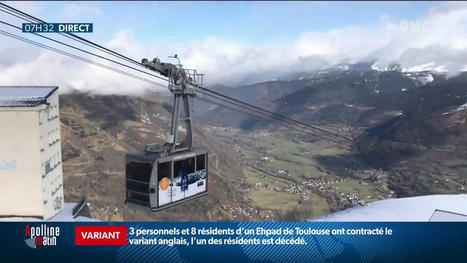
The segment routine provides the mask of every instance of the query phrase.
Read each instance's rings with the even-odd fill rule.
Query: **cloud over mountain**
[[[137,41],[130,30],[123,29],[116,33],[113,38],[102,44],[137,59],[144,57],[158,56],[163,59],[177,52],[186,68],[196,68],[201,72],[205,73],[208,84],[217,84],[236,85],[246,82],[269,80],[279,74],[322,69],[344,61],[350,63],[376,61],[375,66],[383,68],[392,63],[399,63],[406,68],[414,68],[424,65],[429,68],[448,71],[451,76],[467,68],[467,3],[439,3],[431,8],[422,16],[415,20],[407,21],[388,16],[382,16],[375,24],[353,25],[320,31],[311,31],[303,33],[295,40],[279,44],[261,43],[253,43],[213,36],[181,43],[160,41],[150,43]],[[0,77],[3,85],[11,84],[34,85],[60,85],[64,90],[77,89],[91,91],[98,93],[139,93],[150,85],[112,72],[59,55],[20,43],[2,36],[2,44],[0,48]],[[84,9],[81,4],[78,9],[98,15],[100,10]],[[78,8],[72,5],[69,9]]]

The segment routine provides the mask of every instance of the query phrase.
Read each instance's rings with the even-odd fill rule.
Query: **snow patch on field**
[[[44,220],[32,217],[6,217],[0,218],[0,221],[18,222],[25,221],[41,221],[56,222],[60,222],[89,221],[100,221],[95,219],[82,216],[79,216],[75,218],[72,217],[73,209],[73,207],[77,204],[75,203],[65,203],[65,206],[63,210],[49,220]]]
[[[456,195],[433,195],[383,200],[372,202],[363,207],[359,207],[351,208],[327,215],[312,219],[309,221],[350,221],[354,222],[363,221],[417,221],[426,222],[430,220],[435,212],[440,210],[452,213],[459,214],[459,221],[465,221],[467,213],[467,194],[460,194]],[[446,217],[446,221],[453,221],[447,219]]]
[[[450,115],[460,111],[467,110],[467,103],[464,104],[459,106],[455,109],[447,112],[442,113],[442,115]]]

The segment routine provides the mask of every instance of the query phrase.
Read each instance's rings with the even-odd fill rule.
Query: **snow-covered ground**
[[[467,103],[464,104],[459,106],[455,109],[451,110],[447,112],[442,113],[442,115],[451,115],[457,112],[467,110]]]
[[[77,204],[75,203],[65,203],[65,206],[63,210],[59,213],[47,221],[52,222],[61,222],[82,221],[100,221],[95,219],[81,216],[79,216],[75,218],[72,217],[72,213],[73,207]],[[2,217],[0,220],[1,221],[17,222],[18,221],[44,221],[44,220],[36,218],[30,217]]]
[[[390,199],[372,202],[362,207],[355,207],[316,218],[311,219],[310,221],[359,221],[363,222],[368,221],[420,221],[424,222],[431,221],[467,221],[467,194],[460,194],[456,195],[432,195],[406,198]]]

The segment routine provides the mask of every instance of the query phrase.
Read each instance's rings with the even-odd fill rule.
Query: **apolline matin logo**
[[[28,246],[32,248],[42,247],[47,246],[57,246],[57,237],[60,236],[60,227],[56,226],[49,226],[45,224],[41,224],[40,226],[30,226],[27,224],[25,230],[25,236],[26,240],[25,241]]]

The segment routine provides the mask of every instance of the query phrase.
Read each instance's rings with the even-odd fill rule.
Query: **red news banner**
[[[117,245],[119,246],[127,244],[127,226],[75,226],[75,245]]]

